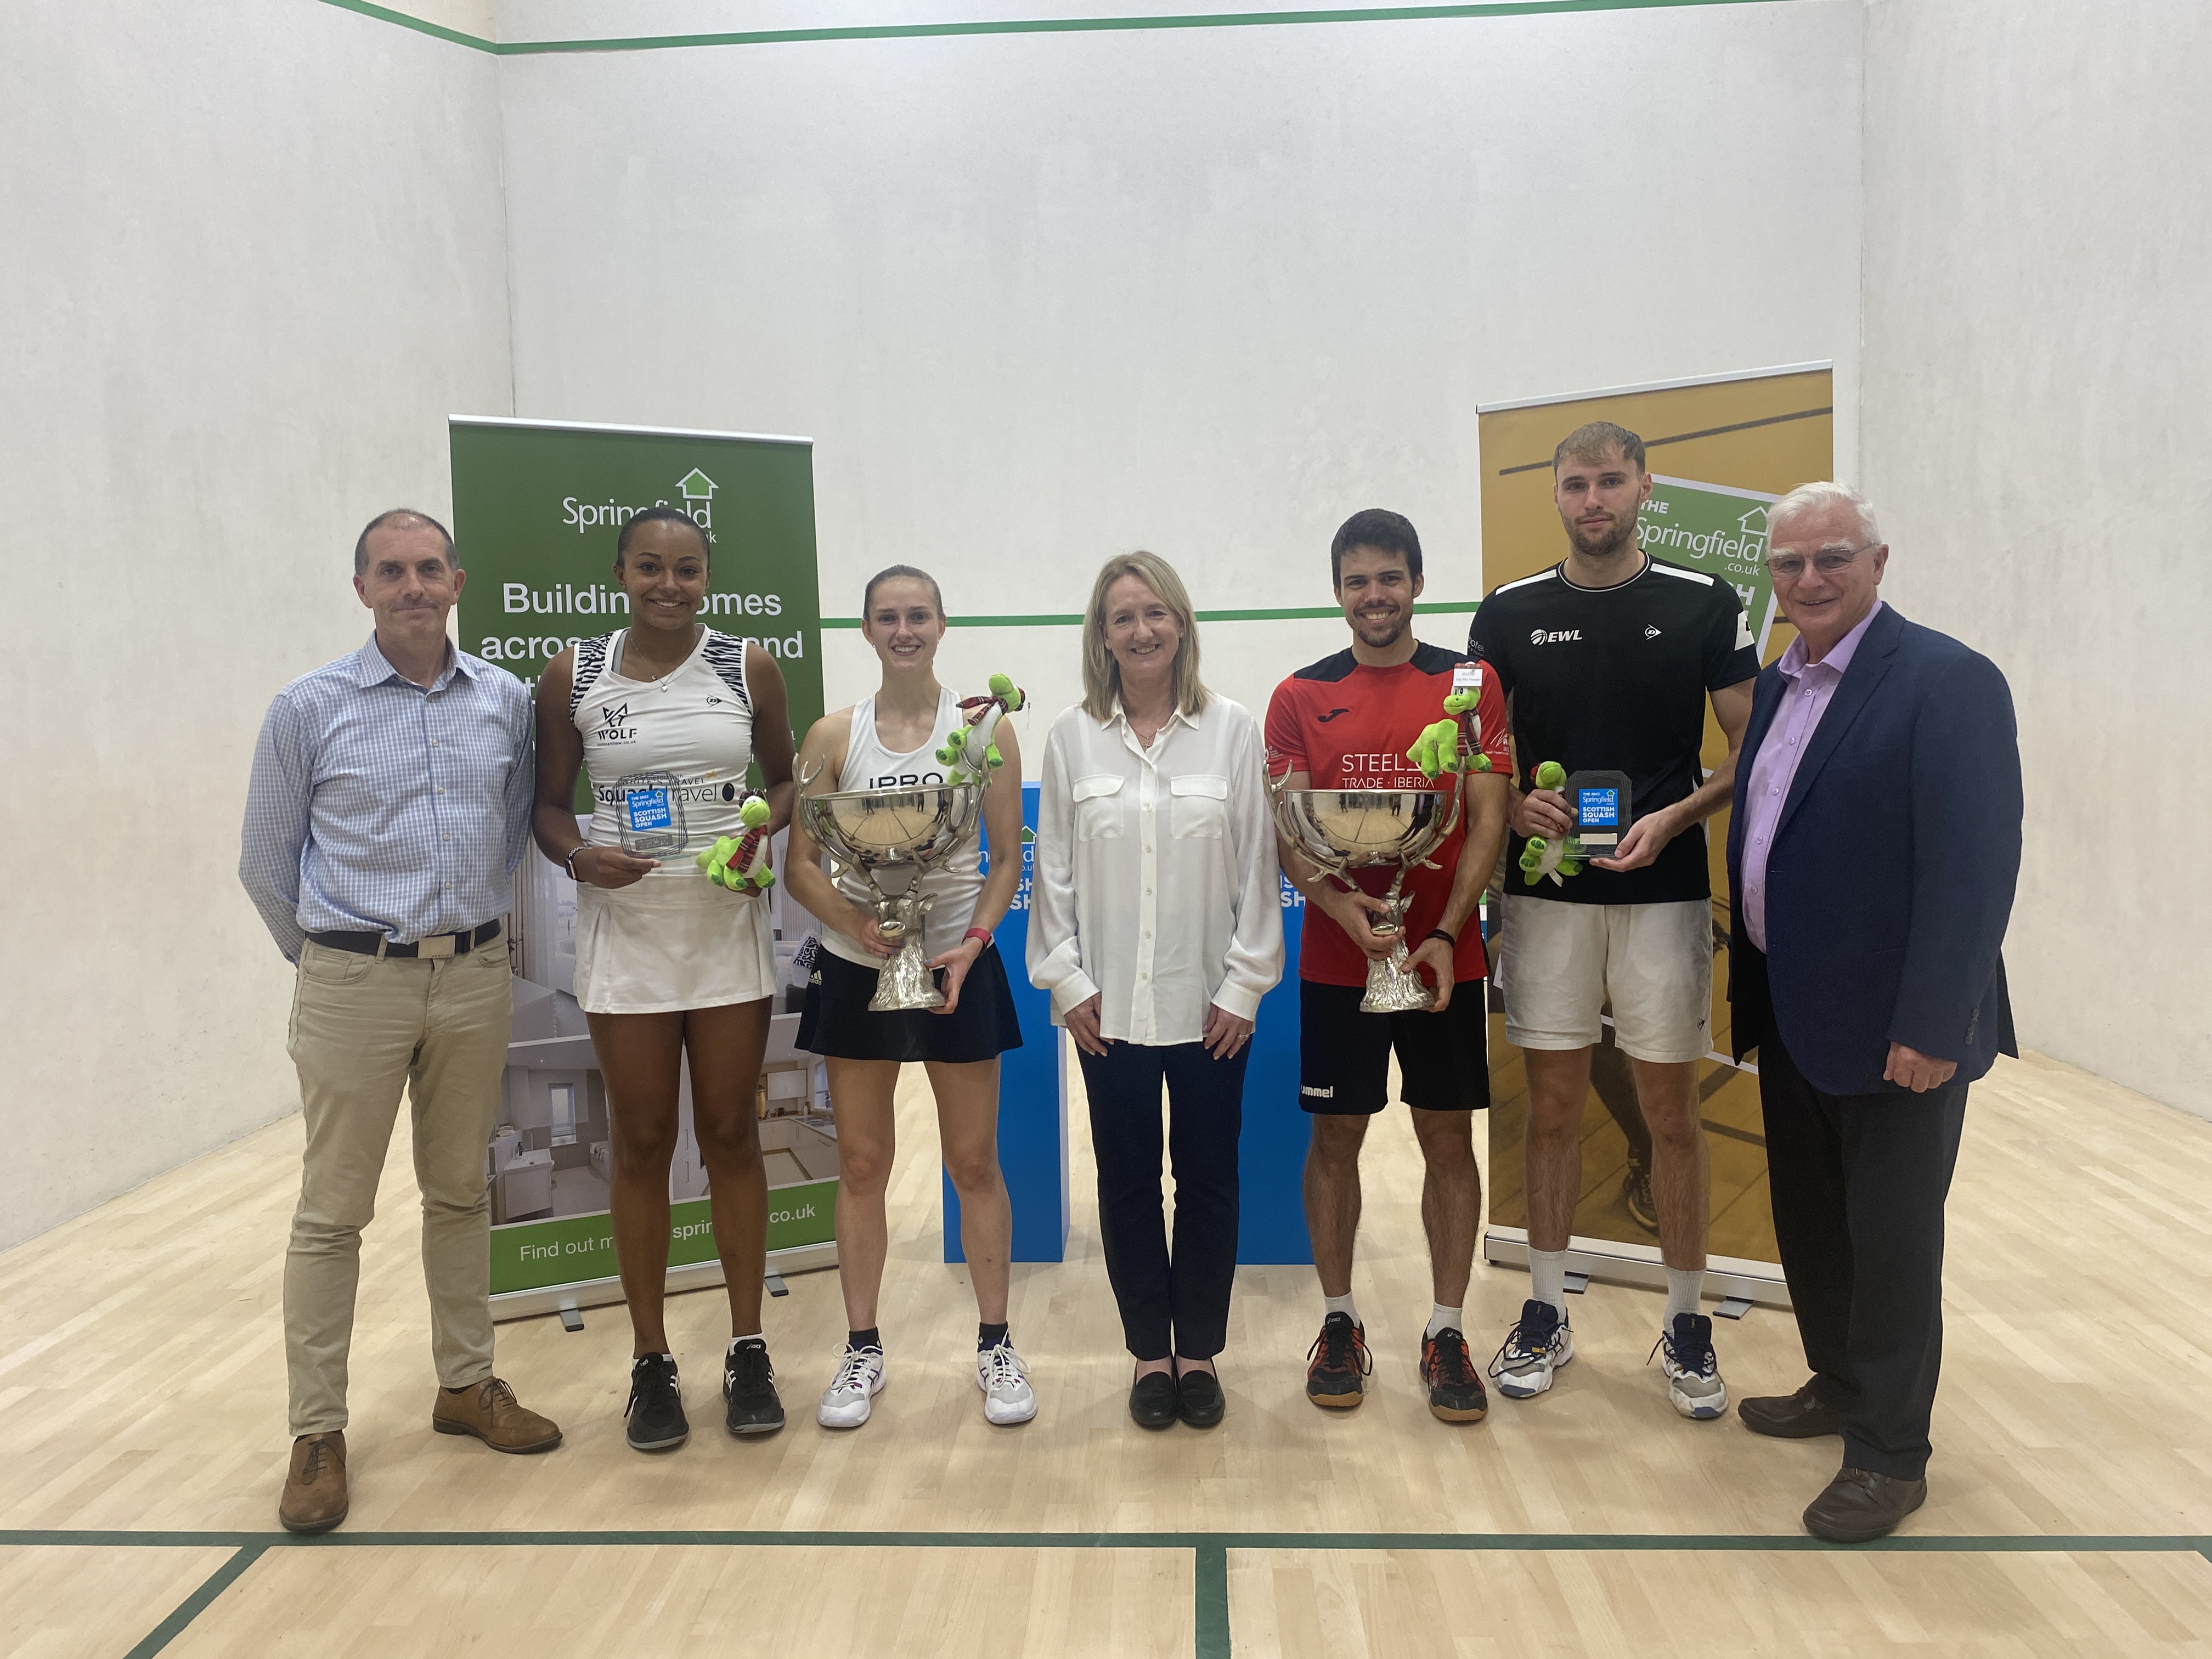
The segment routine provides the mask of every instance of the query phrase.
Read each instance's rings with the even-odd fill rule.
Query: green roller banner
[[[467,576],[457,611],[461,647],[507,668],[532,687],[544,664],[576,641],[627,624],[627,602],[611,573],[618,527],[637,510],[657,505],[678,506],[712,532],[715,546],[708,607],[701,618],[722,631],[757,640],[778,659],[789,692],[792,728],[803,734],[823,712],[819,607],[810,440],[458,416],[450,424],[454,532]]]
[[[457,416],[450,424],[455,543],[467,578],[457,610],[461,647],[509,670],[533,688],[545,665],[580,641],[628,625],[628,600],[612,573],[619,527],[638,511],[659,505],[680,508],[711,533],[713,547],[706,624],[757,643],[778,662],[787,689],[791,726],[803,733],[823,712],[819,603],[810,440]],[[486,1164],[492,1211],[490,1279],[495,1298],[605,1289],[615,1274],[611,1224],[611,1132],[606,1091],[560,962],[562,938],[573,964],[574,888],[533,851],[522,873],[515,935],[520,946],[515,1028]],[[836,1167],[834,1139],[788,1122],[763,1123],[763,1147],[770,1164],[770,1251],[814,1249],[833,1242]],[[671,1269],[695,1267],[715,1259],[710,1207],[686,1098],[679,1102],[678,1148],[671,1167]],[[589,787],[579,778],[578,811],[592,811]]]
[[[1639,518],[1640,539],[1645,550],[1669,562],[1717,575],[1736,588],[1762,659],[1776,611],[1770,576],[1765,563],[1767,550],[1767,507],[1778,495],[1729,486],[1655,474],[1651,475],[1652,489]]]

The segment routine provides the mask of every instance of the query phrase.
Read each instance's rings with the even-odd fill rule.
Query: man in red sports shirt
[[[1427,1012],[1362,1013],[1370,959],[1388,955],[1396,941],[1370,931],[1390,872],[1361,872],[1362,887],[1348,891],[1279,837],[1284,872],[1309,902],[1300,951],[1302,1106],[1314,1119],[1304,1183],[1307,1219],[1326,1305],[1322,1331],[1310,1352],[1307,1396],[1319,1407],[1356,1408],[1371,1367],[1350,1284],[1361,1196],[1358,1162],[1369,1118],[1386,1107],[1389,1059],[1394,1048],[1426,1169],[1422,1205],[1435,1292],[1419,1364],[1433,1414],[1446,1421],[1478,1421],[1486,1412],[1486,1393],[1466,1346],[1463,1310],[1482,1206],[1471,1113],[1489,1105],[1484,952],[1476,909],[1505,837],[1509,761],[1504,695],[1485,676],[1474,718],[1492,771],[1466,775],[1462,823],[1404,883],[1413,899],[1405,923],[1413,964],[1436,992]],[[1350,647],[1295,673],[1275,690],[1265,727],[1272,768],[1290,788],[1395,790],[1434,788],[1406,752],[1461,682],[1483,673],[1464,653],[1419,642],[1412,632],[1415,601],[1424,588],[1421,548],[1413,525],[1395,513],[1370,508],[1346,520],[1331,544],[1333,584],[1353,639]]]

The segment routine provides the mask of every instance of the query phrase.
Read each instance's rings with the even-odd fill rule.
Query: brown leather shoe
[[[1739,1419],[1753,1431],[1774,1437],[1802,1438],[1841,1434],[1844,1421],[1842,1413],[1818,1401],[1813,1384],[1809,1382],[1793,1394],[1786,1396],[1747,1397],[1738,1401]]]
[[[349,1504],[343,1431],[332,1431],[295,1437],[278,1511],[280,1521],[288,1530],[300,1534],[323,1533],[337,1527],[346,1517]]]
[[[457,1392],[440,1388],[434,1407],[432,1428],[441,1433],[474,1436],[500,1452],[531,1454],[550,1450],[562,1443],[562,1431],[550,1419],[520,1407],[510,1386],[495,1376]]]
[[[1924,1502],[1927,1490],[1925,1479],[1907,1480],[1848,1467],[1843,1468],[1802,1514],[1806,1529],[1818,1537],[1838,1543],[1861,1543],[1885,1536]]]

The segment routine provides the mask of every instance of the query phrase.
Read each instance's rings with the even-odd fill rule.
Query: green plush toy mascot
[[[765,828],[772,815],[768,800],[757,795],[748,798],[740,809],[739,817],[747,829],[743,837],[720,837],[710,848],[698,855],[696,860],[711,883],[733,892],[756,893],[766,891],[775,882],[769,842]]]
[[[1534,885],[1547,875],[1556,885],[1564,885],[1564,878],[1578,875],[1583,870],[1585,855],[1582,842],[1571,835],[1555,843],[1540,836],[1528,837],[1518,862],[1526,884]],[[1540,763],[1534,774],[1534,783],[1539,789],[1557,790],[1564,787],[1567,775],[1563,766],[1555,761]]]
[[[934,754],[939,762],[946,768],[946,782],[956,787],[988,785],[991,772],[1003,766],[1003,757],[991,737],[1000,719],[1024,707],[1025,695],[1006,674],[994,674],[988,678],[989,695],[962,700],[964,722]]]
[[[1452,692],[1443,702],[1446,717],[1423,730],[1407,754],[1424,775],[1432,781],[1443,775],[1455,773],[1479,774],[1490,772],[1492,764],[1475,735],[1470,732],[1467,753],[1462,753],[1461,732],[1479,705],[1480,691],[1478,688]]]

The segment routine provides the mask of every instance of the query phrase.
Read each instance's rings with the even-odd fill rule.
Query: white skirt
[[[730,893],[691,870],[666,878],[650,876],[624,889],[606,890],[578,884],[574,991],[583,1010],[597,1013],[651,1013],[719,1006],[768,999],[776,989],[769,899]]]

